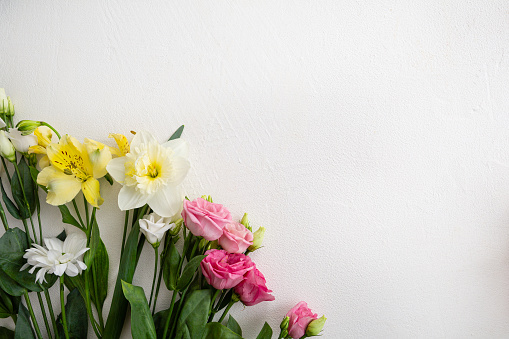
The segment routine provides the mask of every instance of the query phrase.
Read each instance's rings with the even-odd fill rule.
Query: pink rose
[[[224,226],[232,220],[230,212],[220,204],[212,203],[200,198],[198,198],[192,201],[184,200],[182,215],[185,224],[190,231],[196,236],[201,236],[209,241],[217,240],[222,235]]]
[[[286,315],[289,319],[288,332],[291,337],[296,339],[300,338],[305,335],[306,329],[310,322],[318,318],[317,314],[313,314],[311,310],[308,307],[306,302],[301,301],[289,311]]]
[[[255,267],[255,265],[248,256],[241,254],[231,254],[224,250],[212,249],[214,250],[209,250],[205,253],[206,257],[201,262],[202,272],[207,282],[215,288],[219,290],[232,288],[239,284],[244,279],[244,275]]]
[[[225,225],[222,236],[219,238],[218,242],[221,247],[227,251],[231,253],[242,253],[246,251],[248,247],[253,244],[253,233],[242,224],[237,222],[232,222]]]
[[[263,301],[270,301],[275,300],[275,297],[270,294],[271,290],[266,287],[266,281],[262,273],[255,267],[254,269],[250,271],[245,275],[245,279],[239,284],[235,287],[235,293],[239,295],[240,299],[244,305],[248,306],[252,306],[257,304]]]

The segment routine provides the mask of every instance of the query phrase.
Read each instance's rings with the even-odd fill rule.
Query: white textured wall
[[[299,300],[306,300],[315,311],[328,317],[324,338],[488,338],[509,337],[509,3],[505,1],[274,1],[27,1],[3,0],[0,4],[0,87],[5,87],[16,104],[18,119],[33,118],[47,121],[68,134],[105,141],[109,132],[149,129],[164,140],[179,124],[187,124],[184,136],[192,146],[192,167],[184,187],[190,198],[209,193],[239,217],[247,210],[253,224],[267,227],[265,248],[252,256],[264,274],[277,300],[243,310],[239,305],[232,310],[245,329],[246,338],[253,338],[265,319],[276,328],[283,314]],[[115,278],[123,218],[115,203],[119,186],[101,188],[106,201],[98,216],[112,262],[111,276]],[[148,289],[151,279],[152,252],[146,251],[134,281]],[[48,233],[54,235],[62,228],[55,208],[46,208],[45,221],[54,225]],[[169,304],[168,298],[161,300],[160,307]]]

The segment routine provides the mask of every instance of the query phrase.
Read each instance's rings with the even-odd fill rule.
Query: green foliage
[[[219,323],[215,322],[211,322],[206,325],[205,330],[201,339],[219,339],[217,338],[226,339],[242,339],[242,336],[239,335],[228,328]]]
[[[204,255],[200,255],[193,257],[186,265],[177,283],[177,290],[181,291],[185,289],[189,284],[191,281],[202,260],[207,256]]]
[[[70,213],[69,208],[65,205],[60,205],[58,207],[61,213],[62,218],[62,222],[68,224],[72,225],[82,230],[83,230],[82,226],[80,224],[72,214]]]
[[[169,139],[170,140],[172,140],[180,138],[184,129],[184,125],[181,126],[173,133]]]
[[[15,218],[19,220],[21,220],[20,212],[16,206],[8,196],[6,192],[3,184],[1,178],[0,180],[0,185],[2,193],[2,199],[9,213]]]
[[[21,303],[19,307],[18,317],[15,330],[15,334],[14,339],[35,339],[35,335],[30,322],[30,316],[28,311],[26,307]]]
[[[240,336],[242,336],[242,330],[240,326],[236,320],[230,315],[228,319],[227,326],[229,329]]]
[[[66,320],[68,328],[69,336],[72,339],[86,339],[88,331],[88,321],[87,312],[84,299],[76,288],[67,295],[67,302],[65,306]],[[62,321],[62,315],[60,314],[57,321],[57,325],[60,338],[65,338],[63,326]]]
[[[146,297],[143,288],[132,285],[122,280],[122,288],[125,296],[131,305],[131,331],[133,339],[155,339],[157,338],[154,324]]]
[[[0,327],[0,339],[14,339],[14,331],[11,330],[4,327]]]
[[[18,166],[20,177],[16,171],[11,179],[11,185],[12,195],[14,200],[18,206],[19,214],[23,219],[28,219],[34,213],[36,208],[35,185],[32,179],[30,169],[25,160],[24,157],[21,157]],[[23,193],[23,188],[29,205],[29,208],[26,204],[25,199]],[[20,185],[20,178],[23,186]]]
[[[198,290],[191,293],[188,299],[185,300],[177,322],[175,339],[201,339],[204,332],[208,317],[209,309],[212,295],[212,291],[208,289],[203,290]]]
[[[271,339],[272,337],[273,331],[266,321],[264,324],[264,325],[261,330],[256,339]]]

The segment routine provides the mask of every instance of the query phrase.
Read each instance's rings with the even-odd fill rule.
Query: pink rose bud
[[[215,288],[219,290],[232,288],[238,285],[244,278],[245,274],[249,271],[254,269],[255,265],[248,256],[241,254],[231,254],[224,250],[214,250],[216,249],[205,252],[206,257],[200,263],[203,274],[207,282]]]
[[[303,337],[309,324],[314,320],[318,318],[317,314],[313,314],[311,310],[308,307],[306,302],[301,301],[288,312],[286,316],[289,317],[288,333],[292,338],[297,339]]]
[[[225,225],[222,236],[218,240],[219,245],[225,250],[231,253],[242,253],[246,251],[248,247],[253,244],[253,233],[244,226],[242,223],[232,222]]]
[[[224,226],[232,220],[230,212],[220,204],[213,203],[201,198],[198,198],[192,201],[184,200],[182,215],[186,227],[196,236],[201,236],[207,240],[211,241],[219,239],[223,233]]]
[[[254,269],[250,271],[245,275],[245,279],[235,287],[235,293],[239,295],[240,299],[244,305],[248,306],[252,306],[264,301],[272,301],[276,298],[269,293],[273,292],[266,287],[266,281],[262,273],[255,267]]]

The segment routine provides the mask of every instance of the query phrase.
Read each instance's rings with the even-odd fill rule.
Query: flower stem
[[[39,193],[39,186],[36,184],[34,192],[35,190],[36,205],[37,217],[39,229],[39,235],[41,243],[42,245],[43,240],[42,229],[41,216],[41,212],[40,201],[38,191]]]
[[[72,202],[76,213],[78,217],[80,223],[83,229],[85,229],[85,225],[84,224],[81,216],[76,202],[74,198],[72,201]]]
[[[162,338],[165,339],[166,339],[170,321],[174,306],[176,297],[178,293],[176,292],[178,291],[173,291],[173,293],[169,311],[167,319],[165,324],[164,331]]]
[[[149,302],[149,309],[152,302],[155,284],[156,282],[157,273],[159,254],[158,247],[156,247],[155,249],[154,247],[155,259],[155,264],[154,269],[153,280],[152,284],[150,297]]]
[[[51,338],[51,332],[49,322],[47,317],[46,312],[41,294],[40,292],[37,292],[37,295],[41,311],[46,329],[47,332],[49,337]]]
[[[49,127],[50,129],[54,131],[58,138],[60,139],[61,137],[57,130],[49,124],[45,122],[41,122],[41,125]]]
[[[60,294],[61,310],[63,325],[64,332],[65,336],[66,339],[69,339],[69,335],[68,331],[66,315],[65,310],[64,291],[64,277],[63,274],[60,278]]]
[[[85,213],[86,223],[86,228],[89,233],[90,230],[90,220],[88,208],[88,203],[84,196],[83,197]]]
[[[218,322],[221,323],[231,308],[235,302],[235,301],[231,300],[223,313],[220,318]]]
[[[9,229],[8,222],[6,218],[6,216],[2,205],[0,202],[0,217],[3,225],[6,231]]]
[[[39,328],[39,326],[32,307],[27,290],[25,290],[24,293],[24,297],[27,304],[27,307],[29,311],[35,330],[38,338],[41,339],[43,338]]]
[[[43,289],[46,300],[50,314],[50,316],[52,323],[53,328],[55,335],[56,338],[59,339],[59,335],[54,312],[52,305],[51,299],[49,293],[47,289]]]
[[[127,210],[125,214],[124,228],[122,241],[121,252],[121,257],[122,255],[124,250],[126,238],[128,225],[129,218],[129,214],[130,210]]]
[[[209,317],[207,323],[211,322],[217,312],[217,311],[214,307],[214,303],[217,297],[221,292],[222,294],[222,290],[216,290],[216,291],[211,301],[209,311]],[[220,303],[222,298],[219,299],[218,304]]]
[[[20,185],[24,200],[29,216],[30,221],[34,238],[35,242],[38,243],[37,237],[33,220],[29,202],[28,201],[25,190],[24,186],[19,170],[18,166],[16,162],[13,162],[18,179]],[[20,213],[22,213],[21,210]]]
[[[92,269],[92,273],[93,285],[96,298],[96,302],[98,303],[98,301],[97,299],[99,294],[98,293],[98,286],[96,276],[97,275],[96,271],[96,267],[93,265],[91,269]],[[102,332],[104,329],[104,322],[102,312],[102,308],[97,303],[96,308],[97,313],[99,320],[99,325]]]

